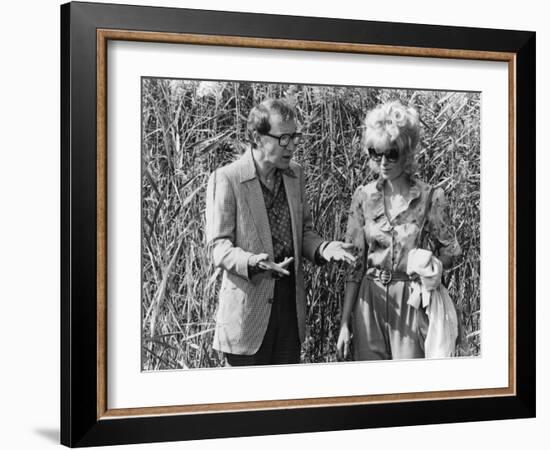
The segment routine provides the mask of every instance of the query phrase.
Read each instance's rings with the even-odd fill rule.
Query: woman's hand
[[[350,346],[352,335],[350,331],[347,323],[343,323],[341,327],[337,343],[337,354],[341,360],[347,360],[350,355]]]

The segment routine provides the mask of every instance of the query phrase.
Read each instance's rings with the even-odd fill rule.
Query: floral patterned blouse
[[[361,282],[367,268],[373,267],[395,271],[406,272],[408,252],[417,246],[417,238],[425,212],[431,186],[410,176],[410,186],[409,197],[405,205],[391,221],[386,214],[383,189],[385,181],[381,178],[367,185],[358,187],[353,196],[347,225],[346,242],[354,243],[357,253],[356,263],[350,267],[347,280]],[[447,205],[443,190],[437,187],[432,194],[431,206],[426,219],[421,247],[432,250],[437,257],[443,255],[451,257],[460,255],[461,249],[458,243],[447,212]]]

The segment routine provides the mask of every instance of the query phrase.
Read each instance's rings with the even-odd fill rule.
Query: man
[[[337,241],[325,242],[313,229],[312,220],[304,189],[304,175],[301,167],[292,161],[293,152],[303,137],[297,130],[294,109],[286,101],[269,99],[254,108],[247,119],[251,145],[240,159],[215,171],[209,178],[206,203],[206,233],[215,266],[224,268],[213,348],[224,352],[228,365],[287,364],[300,362],[300,347],[305,335],[306,310],[302,258],[306,258],[317,264],[332,260],[355,261],[350,249],[354,246]]]

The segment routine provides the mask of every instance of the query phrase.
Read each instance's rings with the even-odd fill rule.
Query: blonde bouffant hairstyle
[[[399,149],[400,154],[405,156],[404,166],[404,170],[408,175],[413,175],[417,168],[415,157],[419,140],[420,124],[418,113],[414,108],[404,106],[398,101],[393,101],[378,105],[367,113],[364,123],[363,140],[363,147],[366,153],[369,148],[388,148],[394,145]],[[369,165],[375,172],[379,172],[379,165],[370,160]]]

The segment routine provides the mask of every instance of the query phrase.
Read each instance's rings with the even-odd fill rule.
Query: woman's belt
[[[393,282],[402,281],[414,281],[419,277],[416,275],[409,276],[406,272],[396,271],[392,271],[385,269],[369,268],[366,272],[366,277],[373,280],[380,281],[383,285],[387,285]]]

